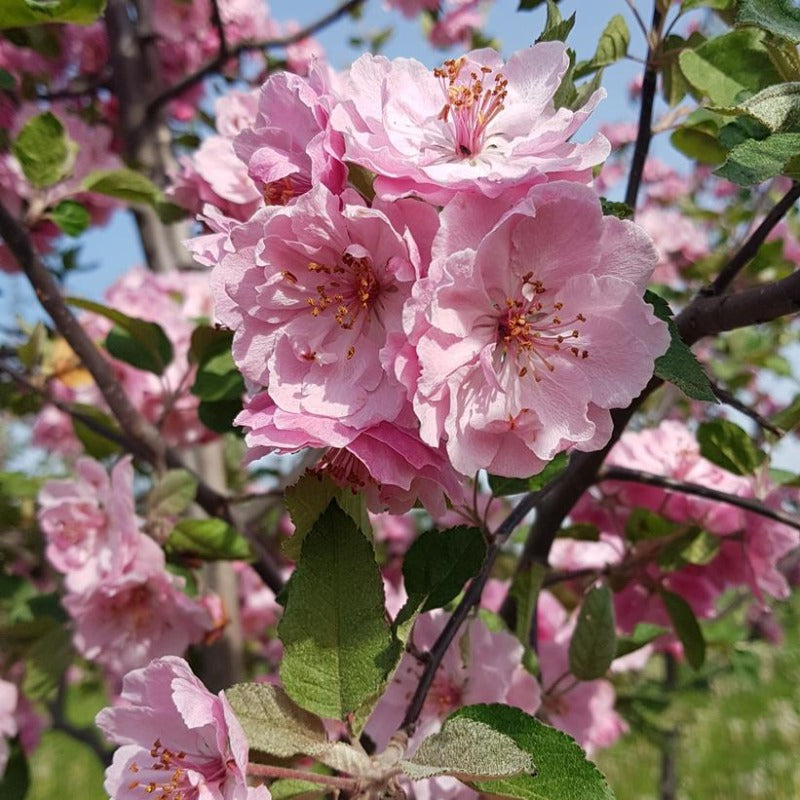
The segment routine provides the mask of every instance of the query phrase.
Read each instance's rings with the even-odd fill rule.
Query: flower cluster
[[[88,457],[77,461],[75,480],[49,480],[39,493],[39,522],[47,543],[46,555],[53,567],[63,574],[66,592],[63,603],[74,623],[74,644],[83,656],[102,665],[111,678],[119,679],[131,669],[145,665],[155,657],[183,652],[189,644],[200,641],[215,628],[214,598],[190,599],[182,590],[184,580],[167,572],[163,550],[153,539],[144,533],[135,514],[133,498],[133,471],[130,458],[120,459],[109,475],[101,464]]]
[[[491,49],[474,50],[431,71],[415,60],[362,56],[341,76],[316,66],[307,78],[275,75],[261,88],[255,120],[233,139],[233,149],[265,201],[244,221],[249,207],[210,196],[201,216],[212,232],[189,243],[198,261],[216,267],[212,276],[217,320],[235,331],[233,355],[253,393],[237,422],[246,428],[251,455],[310,447],[331,447],[320,466],[341,483],[366,489],[371,509],[402,511],[419,499],[434,515],[445,512],[445,498],[460,503],[459,479],[483,467],[501,475],[528,476],[565,448],[596,449],[606,444],[611,428],[609,409],[627,404],[644,387],[668,341],[667,330],[641,298],[657,258],[649,237],[633,224],[603,216],[597,195],[588,186],[592,169],[608,155],[608,143],[600,134],[580,144],[573,137],[604,93],[598,89],[579,110],[555,107],[553,98],[569,62],[564,44],[548,41],[513,55],[506,63]],[[220,161],[205,166],[209,186]]]

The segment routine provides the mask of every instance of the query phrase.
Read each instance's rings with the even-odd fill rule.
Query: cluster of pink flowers
[[[474,33],[484,26],[486,11],[490,0],[386,0],[386,6],[400,11],[405,17],[412,18],[422,13],[430,14],[431,25],[428,34],[428,40],[432,46],[443,49],[457,45],[468,47]]]
[[[461,502],[460,478],[483,468],[508,476],[528,476],[565,448],[596,449],[606,443],[611,429],[610,408],[627,405],[651,377],[654,361],[668,346],[668,333],[641,297],[657,258],[649,237],[633,224],[605,216],[590,186],[592,168],[608,155],[608,142],[599,134],[580,144],[573,137],[604,93],[598,90],[579,111],[554,107],[553,96],[569,63],[565,45],[550,41],[515,54],[505,63],[493,49],[475,50],[432,71],[414,60],[362,56],[341,76],[316,66],[307,78],[275,75],[261,89],[255,121],[235,137],[232,147],[266,202],[242,222],[243,207],[210,201],[201,216],[212,232],[189,243],[198,261],[216,267],[212,276],[217,320],[235,331],[233,354],[253,393],[237,423],[246,427],[251,456],[310,447],[331,447],[321,466],[341,482],[366,489],[371,509],[402,511],[419,499],[434,514],[443,514],[446,500]],[[217,164],[204,166],[209,185]]]
[[[184,659],[167,656],[155,660],[143,669],[134,670],[125,676],[119,705],[101,710],[96,719],[97,725],[113,743],[120,745],[106,774],[105,790],[113,800],[138,800],[151,795],[157,798],[181,798],[185,800],[269,800],[270,794],[266,787],[247,787],[248,744],[244,732],[223,693],[213,694],[197,679]]]
[[[622,630],[629,633],[639,621],[670,626],[659,592],[661,588],[680,594],[691,606],[698,618],[713,618],[718,611],[717,601],[722,593],[731,587],[748,587],[758,599],[767,595],[785,600],[790,589],[779,567],[780,559],[800,545],[800,532],[756,513],[713,500],[631,482],[606,481],[581,499],[570,514],[573,521],[595,524],[600,532],[600,541],[593,543],[557,539],[550,557],[554,567],[566,569],[610,566],[625,579],[625,586],[615,594],[617,621]],[[726,471],[701,456],[696,439],[681,422],[665,421],[656,429],[625,433],[610,454],[607,463],[705,486],[742,498],[756,498],[768,506],[779,507],[785,494],[764,475],[740,476]],[[626,525],[634,509],[648,509],[681,526],[675,533],[687,532],[695,525],[718,539],[716,551],[698,563],[661,566],[652,554],[643,567],[641,547],[652,548],[653,539],[638,545],[626,536]]]
[[[199,399],[190,392],[196,369],[189,361],[191,335],[197,322],[209,320],[212,312],[207,277],[197,273],[154,274],[143,268],[137,268],[123,275],[104,293],[107,306],[133,317],[160,324],[173,346],[174,357],[161,376],[111,358],[118,381],[131,401],[148,420],[157,425],[166,442],[174,446],[185,446],[204,442],[216,437],[197,418]],[[34,426],[34,443],[69,456],[77,450],[70,416],[49,406],[38,417]],[[51,388],[61,401],[105,407],[101,393],[87,373],[68,373],[68,379],[61,381],[57,370],[50,381]],[[101,343],[112,328],[110,319],[85,312],[80,318],[85,330],[96,342]]]
[[[189,644],[201,641],[216,627],[220,613],[215,597],[191,599],[182,591],[183,579],[167,572],[164,553],[159,544],[143,532],[134,508],[132,464],[129,456],[117,462],[109,475],[100,463],[88,458],[78,459],[75,479],[53,480],[45,484],[39,494],[39,522],[47,542],[46,555],[53,567],[64,575],[65,593],[63,603],[74,624],[74,644],[81,655],[103,666],[111,679],[119,679],[128,671],[146,664],[155,657],[182,653]]]

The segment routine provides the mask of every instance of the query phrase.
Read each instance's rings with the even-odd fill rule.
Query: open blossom
[[[497,197],[519,197],[532,185],[559,177],[589,183],[592,167],[602,162],[610,152],[606,139],[599,134],[583,145],[569,142],[604,94],[598,89],[580,110],[556,109],[552,100],[570,60],[561,42],[545,42],[515,53],[506,63],[491,49],[474,50],[431,71],[416,60],[363,55],[351,66],[340,93],[343,100],[332,110],[331,125],[345,136],[345,158],[376,172],[375,190],[386,198],[415,194],[437,203],[444,203],[459,192]]]
[[[105,789],[112,800],[145,800],[149,798],[180,798],[184,800],[269,800],[270,794],[266,787],[247,787],[248,744],[244,732],[224,694],[213,695],[198,680],[184,660],[176,657],[163,657],[125,676],[120,705],[104,709],[97,715],[96,723],[111,741],[122,746],[115,752],[112,765],[106,771]]]
[[[472,37],[473,32],[482,28],[485,16],[485,0],[446,0],[441,10],[439,18],[432,27],[429,34],[429,41],[434,47],[447,48],[455,45],[468,46]]]
[[[596,450],[607,442],[611,429],[610,408],[627,406],[652,376],[655,359],[667,349],[669,333],[641,297],[656,256],[645,232],[631,223],[604,216],[593,190],[572,182],[555,182],[534,187],[525,199],[501,217],[490,201],[458,198],[445,208],[428,277],[417,283],[403,320],[408,342],[396,347],[396,371],[413,393],[411,398],[421,423],[421,439],[433,445],[444,441],[453,466],[466,475],[484,467],[496,474],[523,477],[539,471],[557,453],[565,449]]]

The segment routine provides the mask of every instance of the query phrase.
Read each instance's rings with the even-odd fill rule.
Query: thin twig
[[[783,436],[784,432],[772,424],[762,415],[742,401],[738,399],[735,395],[712,381],[711,382],[711,388],[717,398],[723,403],[733,408],[752,419],[758,426],[768,431],[778,437]]]
[[[247,774],[255,777],[282,778],[307,781],[345,791],[352,792],[357,791],[359,783],[357,779],[340,777],[308,771],[276,766],[253,763],[247,763]]]
[[[210,75],[220,70],[228,59],[238,57],[245,53],[286,47],[310,36],[333,23],[346,14],[364,4],[367,0],[349,0],[314,22],[291,34],[281,37],[255,42],[243,42],[229,48],[226,54],[218,54],[195,71],[161,93],[148,104],[148,116],[152,116],[166,103],[178,96]]]
[[[770,211],[761,223],[745,241],[739,249],[726,264],[711,284],[701,291],[705,296],[721,295],[727,289],[738,274],[755,256],[769,234],[800,197],[800,182],[794,182],[791,187],[781,199]]]
[[[800,519],[778,509],[772,509],[755,499],[737,496],[705,486],[643,471],[617,466],[610,466],[601,470],[597,477],[597,482],[610,481],[618,481],[638,483],[712,500],[743,509],[786,525],[800,531]]]
[[[229,49],[224,25],[219,6],[219,0],[211,0],[211,17],[212,23],[217,31],[219,42],[219,50],[218,57],[223,61],[227,60]]]

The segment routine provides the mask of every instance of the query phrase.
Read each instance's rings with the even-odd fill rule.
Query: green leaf
[[[535,763],[536,773],[489,781],[471,781],[470,785],[479,792],[524,800],[614,800],[614,796],[604,777],[594,764],[587,760],[584,751],[568,735],[545,724],[516,708],[498,704],[467,706],[456,711],[452,717],[463,717],[482,722],[512,738],[520,748],[531,756]]]
[[[619,219],[626,220],[632,220],[634,216],[633,209],[627,204],[623,202],[611,201],[604,197],[600,197],[601,206],[603,215],[608,216],[613,216]]]
[[[520,0],[517,10],[520,11],[526,11],[533,10],[543,4],[546,0]]]
[[[751,29],[734,30],[705,42],[695,49],[684,49],[679,56],[679,64],[684,76],[699,94],[706,96],[717,106],[732,106],[745,96],[755,93],[768,86],[782,82],[763,43],[763,32]]]
[[[281,688],[262,683],[242,683],[225,690],[225,694],[245,732],[250,748],[277,757],[286,758],[299,754],[312,754],[320,745],[327,745],[328,739],[322,719],[298,706]]]
[[[92,429],[82,421],[72,416],[72,424],[74,432],[88,455],[100,459],[119,453],[121,449],[120,445]],[[95,406],[73,403],[71,407],[75,411],[92,420],[110,432],[121,435],[121,431],[115,420]]]
[[[796,395],[790,404],[770,418],[770,422],[776,427],[784,431],[788,432],[794,429],[800,422],[800,395]]]
[[[105,0],[4,0],[0,6],[0,29],[17,28],[48,23],[72,23],[84,25],[92,24],[102,13],[105,7]]]
[[[30,783],[30,776],[28,764],[24,751],[18,739],[14,739],[10,744],[10,753],[4,771],[0,776],[0,796],[5,800],[26,800]]]
[[[59,182],[72,172],[78,150],[78,144],[70,139],[63,125],[57,117],[48,111],[31,118],[23,127],[12,145],[12,152],[19,162],[25,176],[34,187],[43,188]]]
[[[607,585],[593,586],[583,599],[569,648],[569,662],[570,672],[580,680],[589,681],[597,679],[605,675],[615,657],[617,646],[612,592]]]
[[[659,357],[655,363],[655,374],[663,380],[673,383],[690,398],[707,402],[719,403],[713,392],[710,381],[691,350],[682,340],[672,317],[672,312],[667,301],[654,292],[646,290],[644,300],[653,306],[655,316],[667,323],[671,338],[670,345],[666,353]]]
[[[114,322],[115,326],[109,333],[105,342],[106,348],[112,356],[133,366],[153,373],[160,376],[172,360],[174,354],[171,342],[160,325],[126,315],[121,312],[93,301],[74,297],[66,297],[66,303],[98,314]]]
[[[637,623],[631,635],[618,637],[617,644],[617,648],[615,658],[620,658],[645,646],[661,636],[670,631],[667,628],[649,623]]]
[[[385,617],[383,584],[371,544],[348,515],[333,500],[303,540],[302,553],[293,576],[284,612],[277,631],[285,649],[280,672],[284,689],[300,706],[324,717],[342,719],[377,697],[400,654]]]
[[[452,775],[464,780],[475,780],[516,776],[534,771],[534,764],[530,754],[520,748],[510,736],[500,732],[490,725],[466,716],[451,716],[444,723],[441,730],[423,741],[412,758],[401,762],[402,768],[414,781],[441,775]]]
[[[0,90],[7,91],[13,91],[16,87],[16,81],[13,75],[5,69],[0,68]]]
[[[417,611],[419,613],[443,607],[459,594],[468,580],[477,574],[485,558],[486,546],[481,530],[473,527],[459,526],[444,531],[430,530],[425,532],[414,541],[405,555],[402,568],[408,600],[398,615],[396,624],[401,624]]]
[[[748,139],[737,145],[729,152],[726,162],[716,170],[715,174],[741,186],[749,186],[761,183],[780,174],[785,174],[797,179],[800,175],[796,161],[800,154],[800,133],[776,133],[762,140]]]
[[[673,146],[677,150],[689,158],[703,164],[715,166],[724,162],[727,156],[727,149],[721,144],[717,135],[706,128],[694,126],[683,126],[673,131],[670,137],[670,141]]]
[[[126,202],[157,206],[163,199],[161,191],[148,177],[127,167],[114,170],[99,170],[91,173],[82,181],[82,188],[86,191],[106,195]]]
[[[71,634],[68,628],[55,623],[52,628],[39,638],[27,652],[25,660],[25,677],[23,687],[24,694],[29,698],[37,700],[44,699],[57,688],[65,672],[71,663],[74,655],[71,643]]]
[[[739,475],[750,475],[762,464],[766,457],[765,453],[758,448],[747,433],[739,426],[728,420],[716,419],[699,424],[697,435],[701,455],[724,469]]]
[[[696,670],[702,666],[705,660],[705,639],[691,606],[679,595],[661,588],[660,595],[675,632],[682,644],[688,663]]]
[[[516,617],[515,632],[517,637],[527,650],[530,639],[529,635],[537,609],[539,595],[542,587],[546,571],[545,567],[538,563],[534,563],[527,567],[517,572],[514,577],[509,591],[510,595],[516,602]]]
[[[242,409],[242,400],[238,398],[219,401],[201,401],[197,408],[198,417],[204,426],[217,433],[224,434],[237,430],[234,425],[235,419]]]
[[[754,25],[775,34],[796,44],[800,42],[800,8],[790,0],[741,0],[737,17],[737,24],[744,25]]]
[[[537,474],[526,479],[510,478],[489,474],[488,478],[490,489],[495,496],[504,496],[537,491],[542,488],[554,478],[566,469],[568,462],[568,455],[562,452],[557,455]]]
[[[551,0],[546,0],[547,4],[547,15],[544,30],[536,40],[536,43],[547,41],[565,41],[573,27],[575,22],[575,13],[564,21],[557,5]]]
[[[293,797],[296,800],[309,800],[321,796],[326,792],[326,788],[320,784],[298,779],[280,779],[270,783],[269,790],[272,800],[288,800]]]
[[[362,196],[367,202],[372,202],[375,196],[375,192],[373,184],[376,177],[374,173],[362,166],[351,162],[346,162],[348,170],[348,181]]]
[[[158,480],[148,495],[146,504],[148,517],[154,516],[159,517],[178,515],[188,508],[195,498],[198,482],[197,478],[186,469],[174,469],[166,472]]]
[[[595,71],[600,68],[613,64],[626,56],[630,40],[630,33],[624,18],[621,14],[616,14],[610,20],[601,34],[595,54],[590,60],[581,62],[576,65],[574,75],[576,79]]]
[[[77,236],[88,228],[90,221],[90,216],[88,211],[82,204],[72,200],[61,200],[46,216],[53,221],[65,234],[72,236]]]
[[[705,565],[709,563],[718,555],[721,539],[698,527],[692,527],[687,533],[670,543],[659,553],[658,564],[663,571],[674,571],[685,567],[690,564],[699,565]]]
[[[730,108],[718,109],[721,113],[746,114],[755,119],[767,128],[773,133],[794,132],[800,132],[800,82],[789,82],[768,87],[742,102]]]
[[[328,507],[331,500],[335,501],[352,519],[367,539],[371,538],[371,526],[363,495],[355,493],[348,489],[337,486],[329,477],[311,473],[307,473],[300,478],[296,484],[287,488],[284,495],[286,505],[295,528],[295,533],[282,546],[283,551],[288,558],[296,561],[300,556],[303,540]]]
[[[244,381],[233,359],[231,350],[232,332],[211,330],[217,335],[210,338],[206,335],[206,339],[197,355],[197,374],[190,392],[204,400],[213,401],[241,399],[245,391]],[[192,347],[194,352],[196,334],[210,329],[200,327],[192,335]]]
[[[636,507],[631,512],[626,522],[625,529],[626,538],[632,542],[664,537],[676,532],[677,524],[666,519],[658,513],[645,508]]]
[[[163,547],[168,552],[208,560],[252,560],[252,552],[248,540],[225,521],[214,518],[208,519],[193,519],[181,520],[170,533]]]

